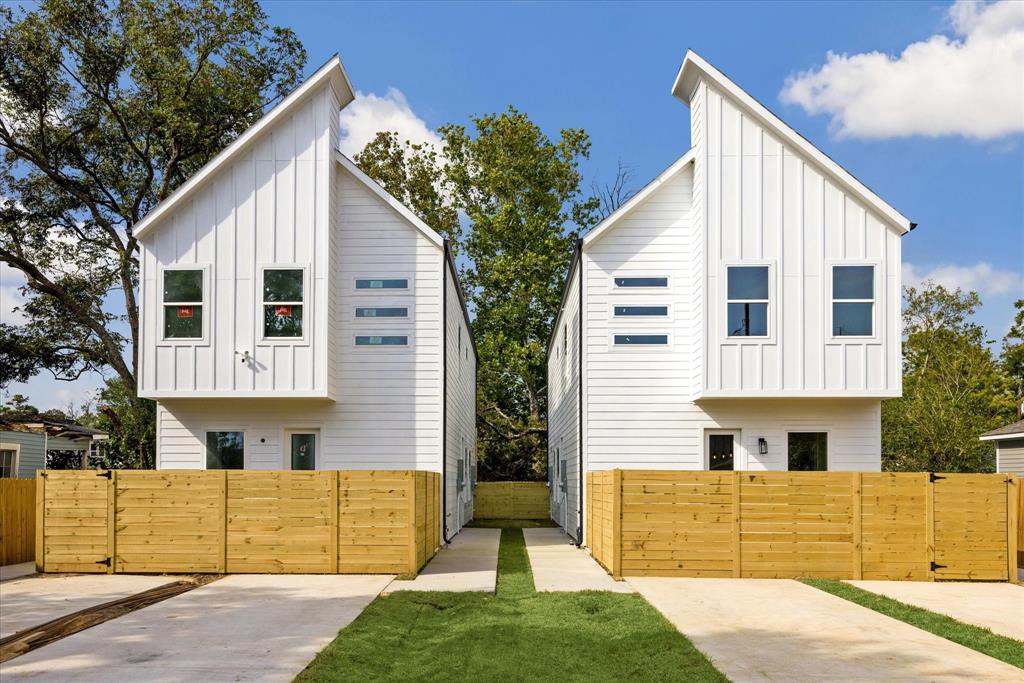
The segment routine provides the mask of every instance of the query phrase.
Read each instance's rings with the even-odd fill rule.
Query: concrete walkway
[[[930,582],[890,581],[847,581],[857,587],[892,598],[901,602],[946,615],[963,622],[986,628],[998,634],[1024,641],[1024,587],[1006,583]]]
[[[628,578],[628,582],[661,612],[732,681],[994,681],[1020,681],[1021,670],[977,652],[812,587],[792,580],[651,578]]]
[[[355,619],[389,582],[393,576],[313,575],[234,575],[78,633],[0,665],[0,676],[4,681],[27,680],[49,683],[73,680],[77,683],[215,681],[291,681],[341,629]]]
[[[0,566],[0,582],[31,575],[35,573],[35,562],[25,562],[23,563]]]
[[[44,574],[0,582],[0,639],[22,630],[83,609],[128,596],[175,581],[174,577],[118,574],[74,575],[69,576]]]
[[[554,592],[590,590],[630,593],[634,590],[625,581],[616,581],[588,554],[574,544],[568,535],[558,528],[528,528],[523,530],[536,590]]]
[[[441,549],[414,580],[395,580],[386,588],[385,593],[406,590],[419,591],[496,592],[498,552],[501,529],[465,528],[452,538],[449,546]]]

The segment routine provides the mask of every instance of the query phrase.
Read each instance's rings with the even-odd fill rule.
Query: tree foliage
[[[1015,398],[1019,406],[1024,397],[1024,299],[1018,299],[1015,303],[1015,316],[1014,321],[1003,341],[1003,351],[1001,357],[1001,363],[1004,371],[1011,383]]]
[[[981,301],[975,292],[951,291],[939,285],[925,283],[921,289],[910,287],[905,290],[903,364],[903,397],[882,402],[882,446],[883,468],[892,471],[929,471],[974,472],[992,471],[994,467],[992,444],[979,441],[977,436],[1014,418],[1014,398],[1010,382],[988,347],[983,329],[971,320]]]

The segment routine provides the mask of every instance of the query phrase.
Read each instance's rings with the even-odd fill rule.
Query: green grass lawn
[[[639,595],[587,591],[576,593],[536,593],[521,528],[504,528],[501,535],[497,594],[401,592],[377,599],[309,664],[297,681],[371,681],[482,680],[614,681],[631,680],[682,681],[727,681],[695,647]]]
[[[851,585],[841,581],[821,579],[803,579],[804,583],[820,589],[914,626],[1017,667],[1024,668],[1024,643],[992,632],[988,629],[964,623],[951,617],[914,606]]]

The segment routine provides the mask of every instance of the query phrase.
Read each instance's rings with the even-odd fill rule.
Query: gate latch
[[[930,571],[934,571],[938,569],[945,568],[948,566],[946,565],[939,564],[934,561],[932,561],[930,565]]]
[[[96,564],[101,564],[106,566],[109,567],[111,566],[111,559],[112,558],[108,557],[102,560],[96,561]]]
[[[943,480],[948,477],[940,476],[933,472],[929,472],[929,483],[933,483],[938,480]]]
[[[109,470],[104,472],[100,472],[95,476],[104,477],[110,480],[112,477],[112,472]]]

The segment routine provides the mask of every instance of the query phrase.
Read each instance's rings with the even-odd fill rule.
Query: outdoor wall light
[[[768,452],[768,445],[766,439],[763,437],[758,437],[758,450],[760,455],[766,455]]]

